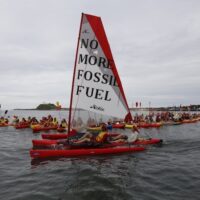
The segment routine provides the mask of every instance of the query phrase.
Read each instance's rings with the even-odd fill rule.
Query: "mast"
[[[78,51],[80,40],[80,35],[81,29],[83,18],[84,13],[82,13],[81,20],[80,24],[79,33],[78,39],[76,52],[74,66],[73,76],[72,83],[71,91],[70,104],[69,111],[68,126],[68,134],[70,133],[71,123],[71,118],[72,106],[73,96],[75,77],[76,70],[76,66]]]

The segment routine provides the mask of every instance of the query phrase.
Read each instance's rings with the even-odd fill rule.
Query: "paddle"
[[[138,128],[133,126],[133,132],[138,132],[136,133],[140,134],[140,132]],[[150,134],[148,134],[144,131],[143,133],[149,138],[147,139],[151,139],[152,138],[148,135]]]

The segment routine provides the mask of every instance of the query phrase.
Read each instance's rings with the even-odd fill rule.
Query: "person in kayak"
[[[132,130],[132,132],[127,134],[128,138],[127,140],[130,144],[131,143],[137,140],[138,138],[139,130],[136,125],[133,125]]]
[[[112,136],[107,132],[107,128],[106,125],[103,125],[102,127],[102,131],[96,136],[92,133],[91,132],[87,132],[80,138],[76,141],[73,141],[74,144],[76,144],[90,143],[97,144],[110,143],[117,142],[115,143],[122,142],[127,142],[125,141],[129,138],[125,135],[122,135],[120,134],[116,136]]]
[[[52,124],[53,126],[57,126],[58,125],[58,121],[56,117],[54,117],[53,120]]]
[[[67,123],[65,119],[62,119],[61,123],[60,124],[59,128],[67,128]]]

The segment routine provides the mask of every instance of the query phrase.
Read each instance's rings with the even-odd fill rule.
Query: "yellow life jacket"
[[[66,122],[62,122],[61,124],[62,128],[66,128],[67,127],[67,123]]]
[[[98,142],[102,142],[102,141],[104,137],[107,133],[108,132],[100,132],[96,138],[97,143]]]
[[[53,125],[57,125],[58,123],[57,119],[53,119]]]

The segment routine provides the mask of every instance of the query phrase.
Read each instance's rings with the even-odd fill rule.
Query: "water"
[[[186,124],[178,126],[168,126],[156,129],[141,130],[141,134],[164,139],[164,143],[161,147],[151,146],[144,152],[111,156],[107,156],[72,158],[64,158],[56,160],[45,160],[38,162],[32,162],[28,152],[31,147],[31,139],[40,139],[40,134],[33,134],[30,129],[16,130],[12,127],[0,128],[0,200],[7,200],[74,200],[122,200],[155,200],[160,199],[165,200],[198,200],[200,195],[200,158],[199,154],[200,150],[200,122],[193,124]],[[45,115],[43,112],[39,115]]]

